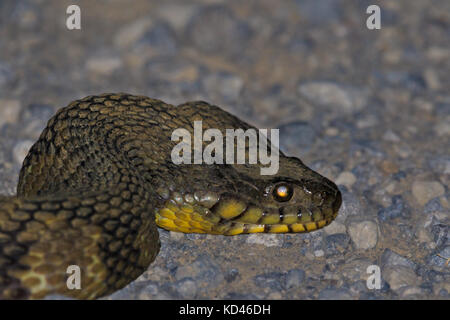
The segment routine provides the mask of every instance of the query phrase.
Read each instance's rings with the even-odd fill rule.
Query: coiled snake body
[[[52,292],[84,299],[92,299],[111,293],[125,286],[143,273],[159,252],[158,226],[169,230],[230,235],[259,232],[306,232],[320,228],[330,223],[336,216],[341,203],[341,196],[335,184],[307,167],[297,158],[287,157],[280,153],[279,170],[276,175],[260,176],[260,165],[200,164],[174,165],[169,154],[176,143],[170,139],[175,128],[184,128],[193,133],[194,120],[202,120],[204,129],[216,128],[224,132],[226,128],[247,130],[251,126],[217,107],[203,102],[192,102],[174,106],[147,97],[122,94],[104,94],[75,101],[58,111],[49,121],[37,142],[33,145],[23,163],[17,189],[17,197],[0,197],[0,299],[41,298]],[[78,265],[81,270],[81,290],[68,290],[66,282],[69,265]]]

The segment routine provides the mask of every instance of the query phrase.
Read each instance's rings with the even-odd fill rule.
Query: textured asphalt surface
[[[284,1],[133,1],[126,4],[120,1],[80,1],[83,29],[70,31],[65,27],[66,9],[71,0],[0,1],[0,194],[14,195],[22,160],[52,114],[75,99],[105,92],[125,92],[150,96],[174,104],[192,100],[203,100],[216,104],[261,128],[280,128],[280,145],[287,154],[300,157],[307,165],[336,182],[343,193],[343,204],[337,220],[324,229],[309,234],[218,236],[174,233],[160,230],[162,245],[160,254],[147,272],[127,287],[106,299],[229,299],[450,299],[450,268],[444,259],[450,257],[449,225],[450,217],[450,1],[381,1],[381,30],[368,30],[366,8],[378,1],[310,0]],[[380,289],[369,289],[366,284],[369,265],[379,266],[381,273]]]

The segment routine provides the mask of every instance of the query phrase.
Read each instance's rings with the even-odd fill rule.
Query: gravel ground
[[[450,1],[381,1],[381,30],[368,30],[365,23],[367,6],[378,1],[310,0],[284,1],[153,1],[78,1],[82,15],[82,29],[70,31],[65,28],[66,9],[73,1],[7,0],[0,2],[0,194],[14,194],[22,159],[54,111],[75,99],[91,94],[116,91],[147,95],[174,104],[200,99],[214,103],[259,127],[280,128],[281,146],[288,154],[298,156],[309,166],[337,183],[343,194],[343,203],[337,220],[324,229],[309,234],[218,236],[174,233],[160,230],[162,248],[156,260],[140,278],[107,299],[229,299],[450,299],[450,268],[443,257],[450,257],[449,225],[450,217]],[[381,289],[367,289],[368,265],[381,267]]]

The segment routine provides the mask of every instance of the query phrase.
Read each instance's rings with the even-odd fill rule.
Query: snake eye
[[[277,201],[282,202],[288,201],[292,198],[293,192],[293,190],[291,186],[285,183],[281,183],[277,185],[276,185],[274,189],[273,190],[273,196]]]

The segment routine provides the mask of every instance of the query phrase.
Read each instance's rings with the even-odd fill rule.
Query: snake
[[[194,132],[193,122],[201,119],[204,129],[217,129],[224,133],[229,129],[257,129],[226,111],[203,100],[174,105],[153,98],[122,93],[108,93],[89,96],[75,101],[57,111],[30,149],[23,162],[15,196],[0,196],[0,299],[42,299],[51,294],[58,294],[78,299],[94,299],[113,293],[130,283],[146,271],[159,252],[160,246],[158,227],[174,232],[232,235],[255,233],[297,233],[314,231],[331,223],[337,216],[342,200],[340,191],[333,182],[309,168],[299,159],[279,152],[279,169],[275,175],[260,175],[261,163],[226,164],[218,163],[175,164],[170,155],[177,142],[172,139],[172,132],[178,128],[185,128],[190,134]],[[80,289],[68,286],[69,266],[78,266],[80,276]]]

